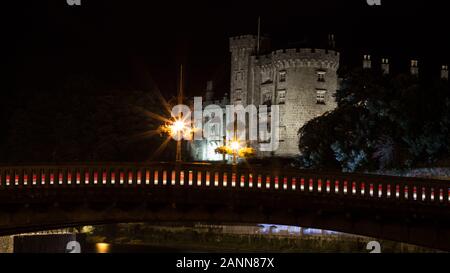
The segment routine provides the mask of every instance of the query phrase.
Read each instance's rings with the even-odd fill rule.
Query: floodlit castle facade
[[[278,50],[272,51],[269,46],[270,42],[266,37],[259,40],[257,36],[249,35],[230,38],[231,70],[229,103],[233,105],[254,105],[258,107],[262,105],[279,105],[279,136],[280,140],[278,148],[272,152],[264,152],[258,151],[258,143],[248,143],[254,147],[259,157],[274,156],[287,157],[299,155],[298,143],[299,139],[298,130],[310,120],[336,108],[334,96],[338,86],[338,78],[337,71],[339,67],[340,56],[338,52],[331,49],[297,48]],[[216,160],[221,158],[214,154],[214,147],[223,145],[223,142],[211,143],[204,141],[193,144],[192,155],[196,160]],[[330,35],[330,48],[334,48],[334,37]],[[204,107],[209,103],[207,98]]]

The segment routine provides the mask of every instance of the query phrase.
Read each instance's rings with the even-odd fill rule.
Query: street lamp
[[[255,155],[255,152],[253,148],[249,147],[243,146],[239,140],[235,139],[234,139],[230,141],[224,146],[218,147],[215,152],[219,154],[226,155],[232,155],[233,159],[232,164],[235,165],[237,164],[237,157],[244,158],[250,157]]]
[[[166,124],[160,127],[160,132],[167,135],[175,140],[177,144],[176,151],[176,162],[181,162],[181,146],[183,137],[190,135],[193,131],[183,119],[177,118],[175,118],[171,121],[170,121]]]

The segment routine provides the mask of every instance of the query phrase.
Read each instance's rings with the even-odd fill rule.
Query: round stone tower
[[[275,104],[280,105],[280,141],[279,149],[273,154],[281,156],[293,156],[299,154],[298,145],[298,132],[300,128],[310,120],[336,108],[336,104],[334,95],[338,87],[338,81],[337,70],[339,66],[339,53],[335,51],[320,49],[304,49],[291,49],[275,51],[268,55],[258,58],[256,64],[256,68],[260,73],[260,95],[262,104]]]

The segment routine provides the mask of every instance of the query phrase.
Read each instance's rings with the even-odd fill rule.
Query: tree
[[[448,107],[450,102],[449,86],[447,81],[421,81],[416,77],[409,75],[384,75],[367,70],[356,70],[348,73],[344,76],[342,87],[336,94],[337,108],[333,111],[310,121],[299,131],[300,141],[301,161],[304,167],[327,168],[339,167],[345,171],[354,171],[364,169],[380,169],[392,167],[408,167],[419,164],[431,163],[450,156],[450,141],[448,137],[450,128],[450,112]]]

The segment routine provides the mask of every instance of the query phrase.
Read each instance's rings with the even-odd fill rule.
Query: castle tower
[[[208,81],[206,86],[205,95],[205,103],[207,103],[208,104],[213,102],[214,93],[213,90],[213,81]]]
[[[252,63],[251,62],[251,56],[255,54],[258,41],[257,36],[251,35],[244,35],[230,38],[231,68],[231,79],[230,83],[231,91],[231,95],[230,99],[232,104],[239,104],[248,105],[248,91],[250,87],[250,75]]]
[[[385,74],[386,75],[390,73],[390,68],[389,59],[387,58],[382,58],[382,62],[381,67],[383,74]]]
[[[336,47],[335,35],[333,34],[329,34],[328,39],[328,47],[331,49],[335,49]]]
[[[441,72],[441,79],[448,80],[448,65],[442,65]]]
[[[418,76],[419,72],[418,60],[413,59],[412,61],[411,59],[410,72],[411,70],[411,75]]]
[[[336,108],[336,102],[334,98],[338,83],[337,72],[340,57],[338,52],[324,49],[302,48],[295,48],[291,49],[277,50],[259,58],[255,64],[255,71],[259,72],[256,83],[258,93],[261,104],[271,105],[279,105],[280,111],[280,142],[278,150],[270,154],[262,154],[259,156],[295,156],[299,154],[299,139],[298,132],[300,128],[312,119]]]
[[[364,54],[363,61],[363,69],[371,69],[372,67],[371,55],[366,54],[365,56]]]

